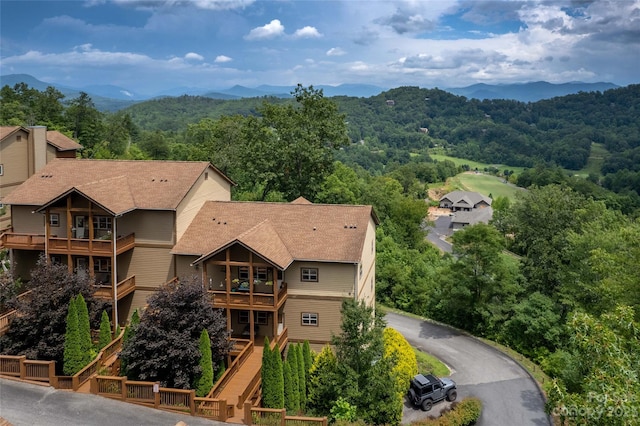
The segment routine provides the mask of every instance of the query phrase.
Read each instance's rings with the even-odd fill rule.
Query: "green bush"
[[[449,410],[444,410],[439,418],[419,421],[411,423],[411,426],[466,426],[473,425],[479,418],[481,414],[482,404],[478,398],[466,398],[459,402],[454,402]]]
[[[394,360],[394,373],[397,384],[397,388],[401,398],[403,398],[409,387],[411,378],[418,374],[416,356],[412,347],[400,333],[392,328],[386,327],[383,332],[384,348],[384,356]]]

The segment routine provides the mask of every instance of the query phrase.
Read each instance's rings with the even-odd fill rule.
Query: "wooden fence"
[[[120,335],[101,350],[94,360],[73,376],[55,376],[55,361],[45,361],[27,360],[25,356],[18,356],[0,355],[0,375],[4,375],[19,378],[23,380],[39,381],[48,383],[53,387],[57,389],[73,390],[76,391],[94,375],[98,373],[98,371],[110,357],[116,353],[121,347],[124,334],[124,329]]]
[[[109,376],[93,376],[91,380],[90,389],[92,394],[164,410],[208,418],[221,421],[225,421],[234,415],[234,409],[232,405],[228,405],[226,400],[220,400],[212,398],[200,398],[195,396],[195,391],[160,387],[159,383],[155,382],[129,381],[127,377]]]
[[[327,417],[317,418],[293,416],[288,416],[285,409],[274,409],[253,407],[249,401],[244,404],[244,420],[246,425],[290,426],[328,426],[328,421]]]

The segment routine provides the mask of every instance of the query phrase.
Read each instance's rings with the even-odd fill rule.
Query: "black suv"
[[[418,374],[411,380],[408,395],[409,400],[414,406],[419,407],[424,411],[429,411],[432,407],[433,403],[440,401],[446,398],[449,401],[454,401],[457,396],[456,384],[453,380],[445,378],[440,379],[430,374],[426,375]]]

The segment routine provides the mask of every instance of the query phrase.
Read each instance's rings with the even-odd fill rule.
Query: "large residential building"
[[[81,150],[82,146],[68,137],[57,131],[49,131],[43,126],[30,127],[12,126],[0,126],[0,208],[4,201],[4,197],[8,196],[12,191],[54,158],[75,158],[77,151]],[[0,232],[8,228],[11,224],[10,213],[7,209],[3,209],[4,214],[0,214]]]
[[[378,222],[371,206],[317,205],[302,199],[287,203],[231,202],[230,195],[233,182],[208,162],[140,161],[54,159],[4,198],[12,213],[12,229],[2,235],[2,242],[10,251],[16,274],[28,281],[30,272],[42,252],[51,261],[67,265],[70,271],[92,275],[99,287],[97,294],[112,300],[114,319],[123,324],[135,308],[144,306],[148,297],[161,285],[175,278],[197,275],[208,289],[214,306],[224,309],[232,336],[252,339],[273,338],[287,330],[289,340],[307,340],[317,345],[329,342],[332,333],[339,333],[341,301],[348,297],[373,305],[375,296],[375,228]]]
[[[187,274],[195,265],[213,297],[213,305],[226,310],[228,327],[235,337],[268,337],[273,339],[287,326],[289,340],[298,341],[307,340],[316,347],[330,341],[332,333],[339,333],[341,320],[340,311],[342,301],[347,298],[363,301],[372,307],[375,299],[375,228],[378,222],[371,206],[313,204],[301,198],[291,203],[231,202],[209,201],[202,208],[172,251],[177,257],[178,272]]]
[[[113,315],[120,323],[126,320],[132,308],[145,305],[147,297],[161,285],[177,275],[176,259],[170,252],[206,200],[229,200],[232,181],[207,162],[135,161],[122,161],[75,159],[54,159],[5,197],[4,202],[10,206],[12,218],[12,229],[1,236],[4,246],[9,248],[16,275],[28,281],[29,273],[42,252],[52,261],[67,265],[70,271],[90,274],[102,288],[101,293],[114,301]]]

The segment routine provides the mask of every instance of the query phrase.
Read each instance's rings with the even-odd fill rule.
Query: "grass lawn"
[[[478,192],[486,196],[491,194],[494,199],[500,196],[515,200],[515,194],[523,189],[504,183],[504,179],[490,175],[470,173],[463,173],[449,179],[448,184],[450,187],[462,190]]]
[[[435,154],[430,151],[429,156],[434,160],[440,161],[449,160],[453,162],[458,166],[466,164],[473,170],[477,169],[482,172],[486,168],[490,167],[494,167],[502,172],[506,169],[514,171],[516,175],[522,172],[525,168],[521,167],[517,167],[500,164],[492,164],[482,163],[466,159],[458,158],[442,154]]]
[[[601,173],[601,168],[604,161],[609,154],[603,144],[597,143],[591,143],[591,152],[586,167],[576,172],[573,172],[574,175],[579,176],[585,178],[591,173],[592,173],[600,177]]]
[[[413,347],[416,356],[418,367],[418,372],[424,374],[433,374],[439,377],[445,377],[450,375],[451,373],[448,367],[437,358],[425,352],[423,352]]]

